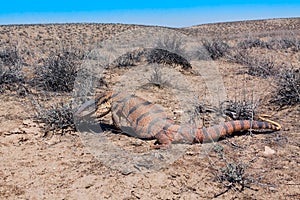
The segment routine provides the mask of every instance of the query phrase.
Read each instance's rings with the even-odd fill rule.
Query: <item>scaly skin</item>
[[[262,129],[279,130],[280,126],[275,123],[259,121],[243,120],[230,121],[222,124],[216,125],[206,128],[194,127],[188,124],[179,125],[175,124],[173,120],[169,119],[161,106],[152,103],[139,97],[120,92],[112,93],[114,92],[107,92],[100,95],[93,100],[87,102],[82,105],[74,115],[78,117],[81,117],[93,114],[98,118],[100,118],[106,115],[111,111],[114,124],[117,128],[130,135],[143,139],[156,139],[158,144],[152,147],[155,148],[165,148],[174,143],[200,143],[216,141],[221,137],[232,134],[234,132],[251,129]]]

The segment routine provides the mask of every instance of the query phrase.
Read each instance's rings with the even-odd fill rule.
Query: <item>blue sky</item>
[[[222,1],[214,0],[210,1],[184,0],[177,1],[149,0],[151,1],[133,0],[122,1],[114,0],[97,1],[87,0],[83,1],[57,0],[48,1],[36,0],[19,0],[11,1],[8,0],[1,2],[0,13],[0,24],[21,24],[44,23],[68,23],[85,22],[108,23],[123,23],[170,26],[175,27],[183,27],[206,23],[257,19],[295,17],[300,17],[300,0],[275,1],[266,1],[262,2],[258,0],[242,1],[232,0]]]

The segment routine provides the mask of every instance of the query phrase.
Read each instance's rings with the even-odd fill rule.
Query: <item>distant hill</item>
[[[250,34],[248,33],[257,34],[269,34],[281,32],[285,31],[300,31],[300,17],[298,18],[289,18],[273,19],[257,20],[239,21],[233,22],[215,23],[199,25],[194,26],[190,27],[184,29],[194,34],[206,36],[223,36],[243,34]]]

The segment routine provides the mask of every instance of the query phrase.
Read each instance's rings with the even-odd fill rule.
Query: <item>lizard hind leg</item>
[[[171,138],[169,138],[165,131],[161,131],[153,137],[157,139],[157,140],[154,145],[153,145],[149,148],[154,149],[166,149],[170,148],[170,147],[172,143],[172,142]]]

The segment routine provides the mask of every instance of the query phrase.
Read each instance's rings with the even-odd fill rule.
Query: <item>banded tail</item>
[[[156,149],[161,148],[166,148],[172,144],[170,143],[190,143],[188,144],[197,143],[205,143],[214,142],[225,136],[231,135],[232,133],[240,131],[254,129],[268,130],[272,130],[276,131],[281,129],[280,125],[275,122],[270,121],[268,122],[258,121],[244,120],[231,121],[222,124],[216,125],[206,128],[197,128],[187,125],[176,125],[174,124],[170,126],[165,130],[156,135],[155,139],[156,138],[159,144],[152,147]]]
[[[261,121],[241,120],[236,120],[238,121],[229,121],[222,124],[216,125],[206,128],[201,128],[196,138],[199,142],[206,142],[215,141],[222,137],[230,135],[235,132],[253,129],[255,130],[261,129],[265,129],[277,131],[282,127],[276,125],[278,124],[276,123],[267,122]]]

